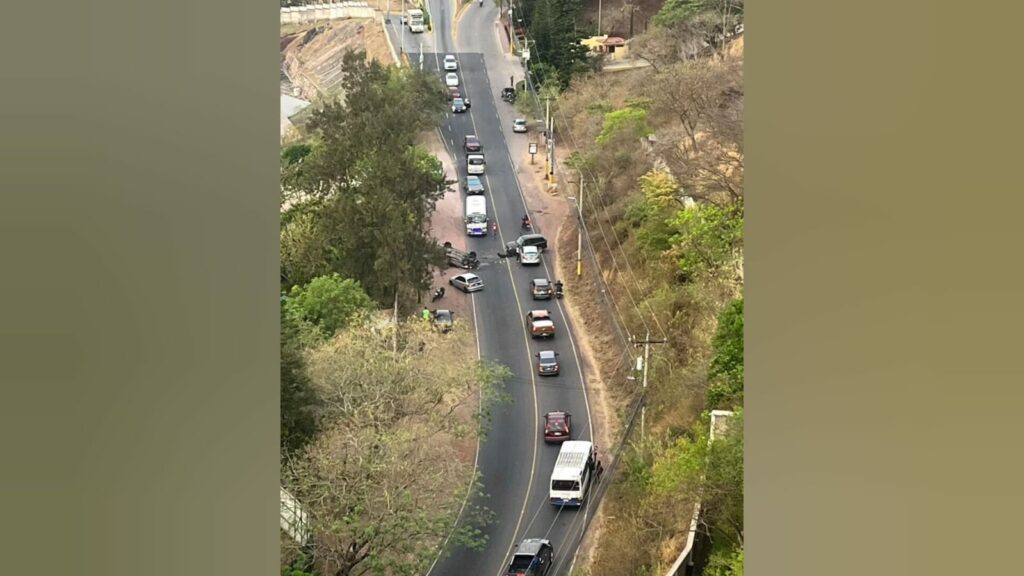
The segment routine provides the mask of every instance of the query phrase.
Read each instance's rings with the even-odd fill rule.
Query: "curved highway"
[[[510,74],[520,81],[523,70],[505,55],[496,32],[497,7],[492,0],[466,8],[458,23],[458,46],[451,32],[458,0],[429,0],[434,31],[412,36],[394,15],[387,28],[398,51],[402,45],[399,34],[405,34],[404,46],[411,65],[438,72],[439,83],[443,81],[442,61],[445,54],[454,54],[459,62],[460,88],[471,101],[470,111],[458,115],[447,111],[439,131],[457,164],[460,190],[467,172],[462,143],[463,135],[477,134],[483,146],[487,165],[482,179],[485,186],[489,216],[499,222],[499,235],[468,239],[468,249],[477,251],[482,264],[476,272],[484,281],[486,289],[468,296],[451,290],[451,298],[471,298],[482,357],[507,365],[514,374],[506,387],[513,401],[492,410],[490,432],[479,448],[477,463],[486,495],[477,502],[495,512],[496,520],[485,528],[489,540],[484,550],[457,549],[431,567],[430,576],[479,576],[504,575],[514,546],[526,537],[551,539],[555,554],[550,576],[569,574],[587,515],[591,513],[599,491],[592,489],[585,507],[559,510],[548,503],[548,482],[560,447],[544,444],[541,432],[543,413],[562,409],[573,414],[573,439],[594,441],[582,364],[566,313],[558,300],[533,302],[529,292],[530,279],[543,277],[555,281],[555,269],[545,256],[554,250],[554,230],[537,229],[551,242],[540,267],[522,267],[514,258],[507,260],[497,257],[505,243],[521,235],[520,220],[530,210],[515,173],[510,147],[521,157],[527,137],[511,132],[514,109],[500,100],[500,90],[508,84]],[[534,308],[549,309],[556,323],[556,338],[545,341],[532,341],[525,328],[525,315]],[[561,373],[556,377],[537,376],[533,355],[544,348],[560,352]]]

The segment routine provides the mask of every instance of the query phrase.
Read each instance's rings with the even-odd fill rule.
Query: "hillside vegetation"
[[[439,261],[441,251],[429,234],[427,221],[446,185],[438,159],[414,144],[418,132],[435,124],[445,98],[435,79],[417,71],[385,66],[356,51],[345,55],[340,83],[347,99],[331,99],[310,113],[304,140],[282,149],[281,310],[281,428],[282,486],[297,498],[310,518],[311,542],[305,547],[282,534],[282,572],[289,575],[342,576],[361,574],[423,574],[446,539],[451,546],[477,546],[486,542],[478,528],[490,519],[485,510],[467,507],[458,531],[451,533],[464,499],[476,489],[472,456],[477,436],[486,432],[486,406],[502,397],[498,392],[510,371],[462,353],[473,347],[471,330],[457,321],[450,333],[439,333],[430,322],[407,317],[430,282],[432,266]],[[375,101],[372,109],[357,103]]]
[[[555,107],[556,136],[566,169],[560,174],[559,188],[576,195],[582,183],[583,212],[599,271],[584,260],[584,275],[572,284],[585,325],[595,327],[599,365],[616,393],[623,425],[631,417],[640,378],[629,369],[640,350],[626,345],[625,334],[668,341],[652,346],[643,436],[635,428],[624,449],[603,506],[603,519],[588,573],[612,576],[663,574],[684,546],[695,501],[704,504],[700,532],[710,547],[710,558],[699,558],[706,574],[721,576],[743,573],[743,197],[743,39],[731,33],[742,20],[743,2],[669,0],[656,15],[649,31],[631,42],[631,54],[652,64],[648,68],[613,73],[577,73],[558,97]],[[564,277],[575,278],[575,227],[561,231],[561,259]],[[709,412],[716,409],[733,411],[726,429],[709,445]],[[602,283],[607,283],[609,300],[601,293]],[[615,323],[626,333],[618,338]]]

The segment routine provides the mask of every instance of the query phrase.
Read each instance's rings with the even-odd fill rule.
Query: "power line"
[[[645,291],[633,271],[621,242],[616,235],[613,235],[621,253],[627,269],[637,289],[642,295]],[[561,117],[561,124],[569,136],[575,150],[582,150],[557,105],[554,113],[556,117]],[[621,274],[614,256],[613,250],[607,240],[607,235],[599,218],[598,223],[602,232],[602,236],[611,256],[617,271]],[[645,301],[653,319],[663,337],[666,333],[650,303]],[[640,311],[628,288],[625,288],[635,308],[638,316],[647,330],[647,322],[643,320],[643,315]],[[599,181],[590,168],[584,164],[583,168],[588,172],[596,187],[600,190]],[[608,210],[598,192],[598,201],[607,218]]]

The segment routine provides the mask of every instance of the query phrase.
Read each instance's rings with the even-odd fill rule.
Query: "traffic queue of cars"
[[[552,502],[561,505],[580,505],[590,482],[586,471],[590,469],[592,447],[589,442],[573,442],[572,414],[564,410],[553,410],[544,414],[541,435],[544,443],[557,443],[562,445],[552,476],[551,487]],[[468,236],[486,236],[490,221],[485,202],[486,192],[483,175],[486,167],[483,145],[475,134],[464,135],[462,147],[466,162],[466,172],[462,189],[465,193],[465,223]],[[552,568],[554,549],[549,539],[527,538],[516,547],[506,573],[513,576],[544,575]],[[515,257],[517,262],[524,267],[542,266],[542,254],[548,247],[547,238],[532,232],[526,215],[523,221],[524,234],[506,244],[499,256],[505,258]],[[468,270],[449,278],[449,284],[467,294],[484,290],[484,281],[474,271],[480,266],[475,251],[463,252],[452,247],[450,242],[444,242],[449,264]],[[456,72],[460,66],[454,56],[448,54],[444,59],[445,80],[453,113],[463,113],[470,107]],[[525,327],[532,339],[554,339],[557,332],[554,320],[547,309],[533,309],[526,314]],[[538,377],[557,377],[560,373],[559,352],[546,348],[535,353],[535,367]],[[530,280],[529,287],[531,300],[550,300],[555,295],[555,288],[548,278],[537,277]],[[525,119],[517,118],[513,124],[513,132],[522,133],[528,131]],[[585,457],[578,463],[576,453],[580,451]],[[557,489],[571,491],[557,494],[559,502],[555,502]],[[569,480],[561,479],[568,470]],[[561,284],[557,283],[559,298]]]

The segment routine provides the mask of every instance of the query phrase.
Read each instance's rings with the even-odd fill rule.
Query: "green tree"
[[[679,211],[669,224],[677,232],[670,240],[673,246],[672,251],[676,258],[678,267],[684,278],[691,278],[706,274],[714,274],[724,266],[736,258],[738,249],[742,246],[743,220],[742,202],[722,206],[701,204]]]
[[[284,306],[288,314],[298,321],[304,321],[315,324],[325,338],[331,337],[340,329],[345,327],[366,313],[374,309],[374,304],[357,282],[335,273],[327,276],[316,277],[304,286],[294,286],[285,300]]]
[[[319,399],[307,374],[307,368],[299,338],[299,329],[291,317],[281,307],[280,378],[280,427],[281,449],[283,457],[300,450],[309,443],[318,431],[318,423],[316,413],[319,408]]]
[[[713,355],[708,374],[712,383],[708,390],[707,397],[708,406],[712,408],[728,408],[742,403],[744,382],[744,333],[743,298],[741,297],[732,301],[719,317],[717,330],[712,342]]]
[[[310,116],[309,127],[314,136],[308,153],[298,162],[284,163],[281,180],[291,201],[282,220],[282,282],[285,289],[311,281],[313,277],[333,273],[359,281],[369,296],[384,306],[397,300],[408,302],[431,284],[430,266],[441,262],[442,254],[428,230],[427,221],[446,185],[439,161],[416,144],[416,138],[424,130],[434,126],[446,100],[436,79],[418,70],[384,66],[375,61],[366,62],[363,52],[347,52],[342,61],[344,101],[329,102]]]
[[[642,137],[653,133],[647,123],[647,111],[639,107],[628,106],[605,114],[602,129],[596,140],[598,144],[608,143],[611,139],[621,134],[626,134],[630,137]]]
[[[716,550],[711,556],[704,572],[705,576],[743,576],[744,572],[744,552],[742,547],[736,547],[722,551]]]

